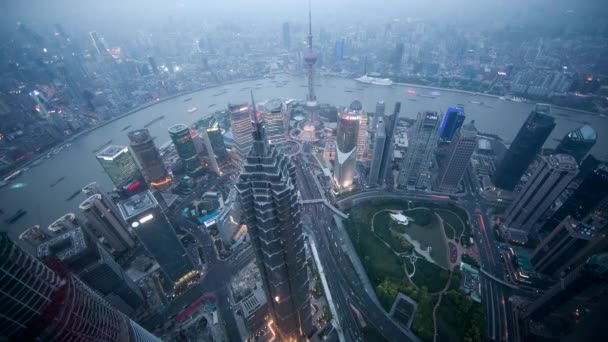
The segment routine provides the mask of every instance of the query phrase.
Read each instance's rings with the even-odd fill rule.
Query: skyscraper
[[[533,264],[537,272],[544,273],[555,277],[559,276],[561,272],[567,272],[578,265],[592,254],[598,251],[598,247],[604,247],[608,246],[608,242],[606,238],[606,229],[608,225],[608,201],[604,201],[601,205],[581,221],[579,221],[568,216],[546,237],[541,241],[539,245],[532,254],[530,260]]]
[[[153,194],[149,190],[135,195],[128,199],[119,203],[119,209],[124,219],[132,228],[135,233],[150,255],[155,258],[164,274],[172,281],[175,287],[181,286],[195,279],[200,272],[196,270],[186,251],[180,241],[177,237],[175,231],[163,212]]]
[[[119,188],[131,182],[142,178],[140,171],[127,146],[109,145],[97,154],[97,159],[108,175],[116,187]]]
[[[170,185],[171,179],[169,175],[158,150],[155,145],[148,129],[141,129],[135,131],[129,132],[128,135],[130,141],[133,154],[135,155],[144,174],[152,186],[160,188],[166,188]]]
[[[532,174],[505,213],[504,225],[508,227],[528,231],[534,231],[539,228],[538,221],[549,208],[577,174],[578,169],[576,161],[571,155],[559,154],[557,155],[543,156],[537,164],[532,167]]]
[[[508,190],[513,190],[542,147],[544,143],[556,125],[554,118],[550,116],[550,109],[549,105],[541,104],[537,104],[535,108],[530,114],[516,136],[502,160],[493,175],[493,181],[496,186]]]
[[[214,151],[213,145],[209,136],[207,129],[205,129],[201,134],[203,143],[207,152],[207,159],[209,162],[211,170],[219,176],[221,173],[217,157]]]
[[[377,130],[376,128],[378,124],[378,122],[380,118],[384,118],[385,112],[385,102],[383,101],[379,101],[376,103],[376,107],[371,127],[372,130]]]
[[[290,45],[291,40],[290,37],[290,26],[288,22],[284,22],[282,26],[282,31],[283,47],[287,50],[289,51],[291,46]]]
[[[241,160],[245,159],[252,145],[253,138],[252,137],[253,127],[251,123],[251,111],[248,104],[244,103],[245,104],[229,104],[228,108],[230,112],[230,119],[232,132],[236,150]]]
[[[224,165],[229,161],[229,157],[226,151],[226,148],[221,131],[217,122],[214,125],[206,129],[206,132],[209,138],[212,148],[213,152],[215,155],[220,166]]]
[[[386,131],[383,118],[379,118],[377,122],[376,128],[376,132],[374,134],[374,146],[372,158],[370,167],[369,178],[368,182],[370,186],[374,186],[378,185],[382,183],[382,178],[380,172],[382,162],[385,151],[385,144],[387,139],[386,135]]]
[[[580,163],[589,152],[594,145],[597,139],[597,134],[595,130],[588,125],[584,125],[568,133],[565,136],[560,142],[557,147],[555,153],[562,153],[571,155]]]
[[[79,277],[83,282],[96,291],[115,308],[127,315],[132,316],[137,308],[145,302],[141,291],[126,274],[123,270],[105,250],[90,239],[80,226],[74,229],[48,240],[38,246],[38,257],[55,256],[65,264],[69,270]]]
[[[367,112],[363,110],[360,101],[355,101],[350,105],[352,110],[352,104],[356,103],[361,106],[360,108],[356,110],[359,117],[359,128],[357,142],[357,161],[363,161],[367,159],[368,145],[368,140],[367,142],[368,134],[368,116]]]
[[[269,300],[269,312],[276,325],[280,341],[293,339],[300,340],[310,335],[312,331],[309,285],[301,220],[301,210],[296,183],[296,173],[295,168],[288,159],[266,140],[263,123],[256,120],[253,147],[246,159],[243,169],[236,185],[243,223],[247,225],[266,295]]]
[[[565,198],[560,198],[547,214],[547,219],[541,230],[545,232],[549,232],[555,228],[566,216],[570,216],[576,220],[582,220],[586,216],[600,203],[608,198],[608,165],[600,163],[590,156],[583,163],[579,168],[579,173],[564,192],[559,196]]]
[[[344,57],[344,50],[345,42],[344,38],[343,38],[336,40],[335,44],[334,55],[335,59],[338,60],[338,61],[343,59]]]
[[[264,104],[263,118],[265,125],[266,134],[269,144],[275,145],[278,149],[282,149],[286,141],[286,133],[284,127],[284,117],[285,115],[283,102],[279,99],[272,99]]]
[[[334,167],[334,181],[339,189],[346,188],[352,186],[355,173],[357,154],[357,147],[359,135],[359,129],[360,115],[362,111],[362,107],[360,101],[353,101],[350,106],[342,110],[338,115],[336,143],[336,155]]]
[[[93,231],[98,234],[103,238],[103,242],[112,249],[118,252],[122,252],[135,246],[135,241],[128,230],[126,223],[122,218],[117,208],[109,197],[102,193],[92,193],[87,199],[80,204],[79,208],[83,213]]]
[[[401,102],[396,102],[393,114],[385,118],[385,123],[386,137],[382,159],[381,166],[380,164],[379,181],[383,183],[389,173],[392,169],[393,153],[395,139],[394,138],[395,129],[398,124],[399,120],[399,115],[401,106]]]
[[[107,341],[160,342],[160,340],[111,306],[66,269],[56,258],[47,258],[46,265],[25,252],[11,241],[5,233],[0,233],[0,280],[0,302],[2,306],[0,313],[0,336],[17,341]]]
[[[477,146],[477,130],[474,125],[474,121],[463,126],[456,132],[454,137],[449,146],[447,157],[440,166],[437,178],[435,180],[435,187],[438,191],[445,192],[453,192],[457,191],[460,182],[467,168],[470,164],[470,159]]]
[[[463,108],[459,107],[449,107],[442,121],[440,130],[439,135],[441,140],[447,141],[451,141],[453,137],[457,130],[461,127],[465,120],[465,116]]]
[[[401,64],[403,59],[404,47],[404,43],[400,42],[401,43],[397,43],[394,51],[391,57],[390,63],[392,64],[393,68],[395,71],[399,71],[401,67]]]
[[[419,113],[415,124],[413,128],[409,146],[405,157],[400,169],[399,179],[399,183],[401,187],[409,189],[429,189],[431,184],[430,173],[430,168],[434,149],[437,145],[440,116],[435,112],[428,111]]]
[[[175,147],[178,155],[185,165],[187,175],[192,178],[196,178],[202,176],[203,172],[203,168],[200,160],[197,154],[195,146],[188,126],[184,124],[178,124],[169,128],[168,131]]]
[[[597,332],[605,329],[605,321],[608,305],[608,298],[605,294],[608,290],[608,253],[603,252],[593,255],[578,267],[565,275],[554,285],[544,292],[542,296],[528,305],[522,313],[524,324],[521,328],[524,332],[524,338],[535,340],[534,335],[538,336],[545,340],[589,341],[602,337],[597,336]],[[569,336],[569,339],[562,339]]]

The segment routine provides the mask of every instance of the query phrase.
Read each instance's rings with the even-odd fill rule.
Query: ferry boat
[[[198,109],[197,107],[193,107],[187,110],[188,113],[193,113],[199,110]]]
[[[213,96],[217,96],[222,95],[227,93],[227,89],[225,89],[220,92],[213,94]]]
[[[207,107],[210,108],[216,106],[216,104],[211,104]]]
[[[5,221],[5,223],[9,224],[13,224],[26,214],[27,214],[27,211],[22,209],[19,209],[18,211]]]
[[[192,100],[191,96],[190,98],[187,98],[182,101],[185,102]]]
[[[132,127],[131,125],[128,125],[124,127],[120,130],[123,131],[124,131]]]
[[[150,126],[156,122],[160,121],[160,120],[164,119],[164,117],[166,116],[162,115],[158,117],[149,122],[144,125],[144,128],[146,128]]]
[[[371,77],[366,74],[366,75],[363,76],[355,79],[357,81],[362,83],[369,84],[380,85],[389,86],[393,84],[393,81],[387,78],[383,78]]]

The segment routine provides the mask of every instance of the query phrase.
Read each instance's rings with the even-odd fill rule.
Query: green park
[[[458,250],[464,249],[469,241],[470,231],[466,211],[450,203],[400,200],[384,200],[376,199],[357,204],[348,209],[349,217],[344,223],[346,229],[380,301],[387,313],[400,292],[408,296],[417,302],[418,306],[411,330],[424,341],[432,341],[437,334],[437,341],[481,341],[482,330],[481,306],[469,299],[467,295],[459,291],[460,273],[458,266],[461,259],[461,252],[451,256],[449,245],[458,246]],[[409,220],[408,224],[401,224],[391,217],[391,213],[405,215]]]

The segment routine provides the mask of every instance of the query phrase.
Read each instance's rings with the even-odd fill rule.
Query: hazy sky
[[[176,20],[183,18],[203,21],[230,18],[234,20],[249,20],[256,23],[265,22],[272,24],[288,21],[306,20],[307,0],[116,0],[0,0],[0,27],[4,30],[13,30],[17,21],[21,21],[36,29],[61,22],[67,30],[80,28],[85,29],[121,29],[128,30],[165,23],[171,19]],[[516,20],[520,18],[532,18],[529,20],[549,20],[553,15],[557,21],[568,10],[572,10],[579,18],[591,15],[605,17],[608,10],[608,0],[410,0],[312,0],[313,15],[319,25],[333,22],[377,20],[404,19],[408,17],[433,18],[441,18],[445,20],[463,20],[471,22],[490,22],[494,20]]]

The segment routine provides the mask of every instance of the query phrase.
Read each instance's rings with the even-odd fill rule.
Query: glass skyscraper
[[[130,154],[127,146],[109,145],[97,154],[97,159],[104,169],[116,187],[119,188],[133,181],[141,178],[141,174],[137,165],[131,154]]]
[[[463,108],[457,107],[449,107],[445,115],[441,124],[439,135],[442,140],[447,141],[451,141],[453,137],[457,130],[461,127],[464,122],[465,118],[465,114]]]
[[[513,190],[518,183],[520,179],[541,149],[546,140],[556,125],[554,118],[550,116],[550,109],[549,105],[541,104],[537,104],[535,108],[529,115],[524,124],[519,131],[493,175],[493,182],[498,187],[507,190]]]
[[[590,125],[584,125],[574,130],[567,133],[558,145],[555,152],[569,154],[573,156],[580,163],[595,144],[597,139],[597,133]]]
[[[188,126],[183,124],[177,124],[168,129],[171,138],[175,146],[178,155],[185,165],[187,175],[192,178],[196,178],[201,176],[203,172],[203,167],[199,158]]]

